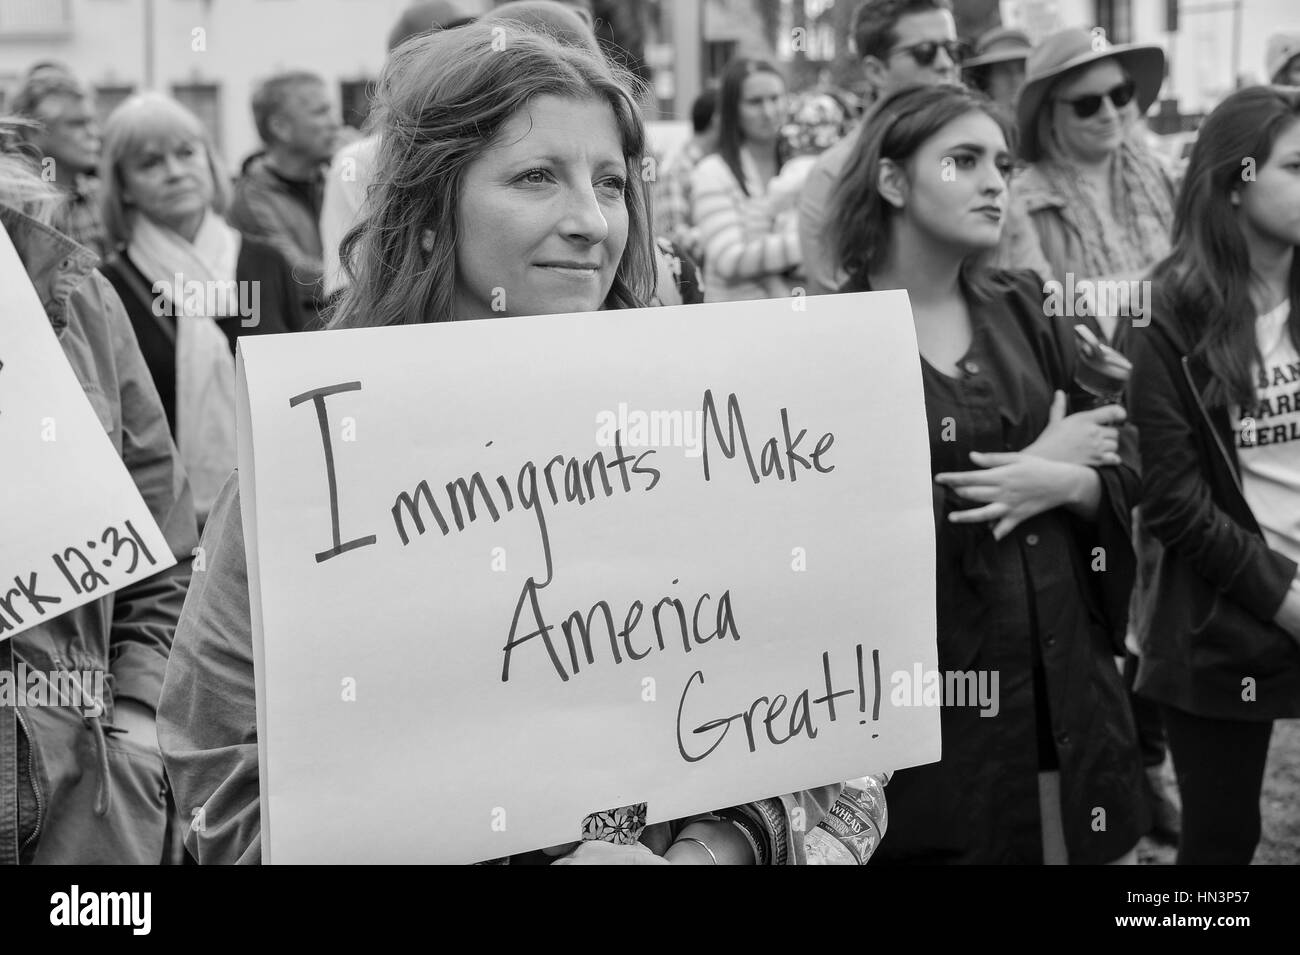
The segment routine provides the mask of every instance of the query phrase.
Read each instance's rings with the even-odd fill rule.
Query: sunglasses
[[[1135,81],[1129,80],[1104,93],[1098,94],[1091,94],[1071,99],[1061,99],[1057,101],[1071,104],[1076,116],[1082,120],[1093,116],[1100,110],[1103,100],[1108,99],[1116,110],[1123,109],[1133,98],[1136,91]]]
[[[938,41],[925,41],[907,46],[896,48],[890,52],[890,56],[905,52],[910,54],[918,66],[927,67],[933,64],[940,49],[946,50],[949,58],[954,64],[959,64],[965,55],[966,46],[962,41],[952,40]]]

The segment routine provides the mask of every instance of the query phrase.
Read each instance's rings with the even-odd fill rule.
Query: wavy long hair
[[[27,121],[16,117],[0,116],[0,204],[24,214],[48,226],[62,200],[61,194],[55,186],[43,180],[33,167],[29,157],[23,154],[20,137]]]
[[[983,94],[954,86],[907,86],[886,97],[867,121],[830,202],[831,214],[825,229],[828,248],[832,250],[838,265],[851,276],[861,278],[884,263],[898,211],[883,197],[878,188],[878,172],[883,159],[901,166],[949,123],[971,112],[983,112],[995,121],[1003,133],[1010,153],[1015,154],[1015,128],[1009,117]],[[968,257],[962,264],[962,277],[969,289],[984,296],[988,289],[981,277],[994,251]]]
[[[627,175],[625,198],[629,219],[627,244],[605,303],[606,308],[640,307],[649,301],[654,291],[655,261],[642,169],[646,146],[644,129],[633,95],[637,83],[590,50],[507,21],[484,21],[411,39],[394,52],[378,84],[374,130],[379,136],[363,221],[347,234],[339,249],[349,285],[327,322],[331,328],[364,327],[454,320],[455,315],[456,253],[460,231],[458,210],[466,169],[496,142],[504,124],[535,97],[544,95],[605,101],[612,108],[621,137]],[[432,249],[425,250],[421,237],[425,229],[433,230]]]
[[[1192,151],[1176,203],[1170,255],[1155,266],[1151,275],[1158,313],[1178,317],[1195,343],[1191,354],[1204,362],[1212,375],[1204,397],[1210,405],[1252,404],[1256,401],[1252,366],[1260,360],[1255,331],[1257,310],[1253,301],[1250,253],[1231,197],[1242,189],[1256,188],[1246,176],[1246,169],[1258,169],[1267,163],[1278,137],[1300,118],[1300,89],[1258,86],[1231,93],[1203,122]],[[1292,307],[1289,319],[1290,340],[1300,346],[1300,259],[1294,256],[1290,278]]]

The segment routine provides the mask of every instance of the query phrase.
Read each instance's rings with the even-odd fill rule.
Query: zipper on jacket
[[[95,814],[102,817],[107,815],[111,802],[112,791],[110,771],[107,754],[105,725],[103,719],[106,714],[105,702],[100,698],[91,698],[94,704],[94,710],[88,713],[84,705],[89,695],[84,686],[57,656],[53,656],[53,663],[70,681],[76,687],[80,697],[83,725],[92,732],[95,739],[100,777],[96,792]]]
[[[1181,356],[1181,366],[1189,387],[1208,429],[1224,459],[1235,486],[1244,499],[1244,490],[1235,464],[1210,418],[1209,414],[1202,401],[1201,396],[1194,383],[1190,370],[1187,356]]]
[[[36,808],[37,814],[36,825],[32,833],[20,846],[20,852],[27,849],[39,836],[43,825],[43,801],[41,795],[39,781],[36,774],[35,759],[35,740],[21,707],[15,707],[15,713],[26,737],[28,746],[28,780],[36,799]]]

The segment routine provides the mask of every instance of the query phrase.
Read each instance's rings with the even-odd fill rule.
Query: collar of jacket
[[[269,156],[264,152],[249,159],[245,166],[243,174],[247,177],[265,184],[283,188],[283,183],[294,182],[309,185],[323,184],[325,176],[325,167],[320,165],[314,167],[310,179],[296,180],[275,172],[268,162]]]
[[[1057,192],[1042,171],[1040,164],[1033,164],[1028,166],[1012,181],[1010,189],[1016,200],[1023,204],[1027,212],[1034,213],[1047,209],[1064,208],[1066,200]]]
[[[1239,461],[1237,457],[1227,408],[1222,406],[1211,408],[1206,405],[1203,395],[1211,379],[1211,374],[1205,363],[1191,355],[1191,344],[1187,339],[1183,327],[1156,314],[1144,332],[1161,336],[1178,356],[1185,380],[1204,421],[1212,436],[1238,492],[1242,492]]]
[[[97,255],[51,227],[13,208],[0,204],[0,220],[13,243],[53,327],[58,331],[67,325],[66,307],[68,298],[92,271],[98,260]]]

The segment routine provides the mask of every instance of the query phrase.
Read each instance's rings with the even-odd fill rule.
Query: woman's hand
[[[719,820],[699,820],[685,827],[665,852],[665,858],[670,864],[703,865],[755,865],[754,851],[739,830],[731,823]]]
[[[656,865],[669,864],[667,859],[655,855],[651,850],[641,843],[636,843],[629,845],[616,844],[597,840],[581,841],[573,852],[556,860],[552,865]]]
[[[1023,453],[1058,462],[1093,467],[1119,464],[1118,445],[1118,426],[1126,420],[1126,410],[1120,405],[1108,405],[1070,415],[1066,415],[1066,394],[1058,389],[1055,393],[1049,416],[1049,424],[1033,443],[1024,449]]]
[[[1001,540],[1024,521],[1059,506],[1066,506],[1084,516],[1095,514],[1100,492],[1100,480],[1091,468],[1045,459],[1029,453],[991,453],[971,452],[971,460],[983,470],[937,474],[934,480],[963,498],[986,506],[951,512],[948,520],[958,524],[996,521],[993,530],[994,540]]]

